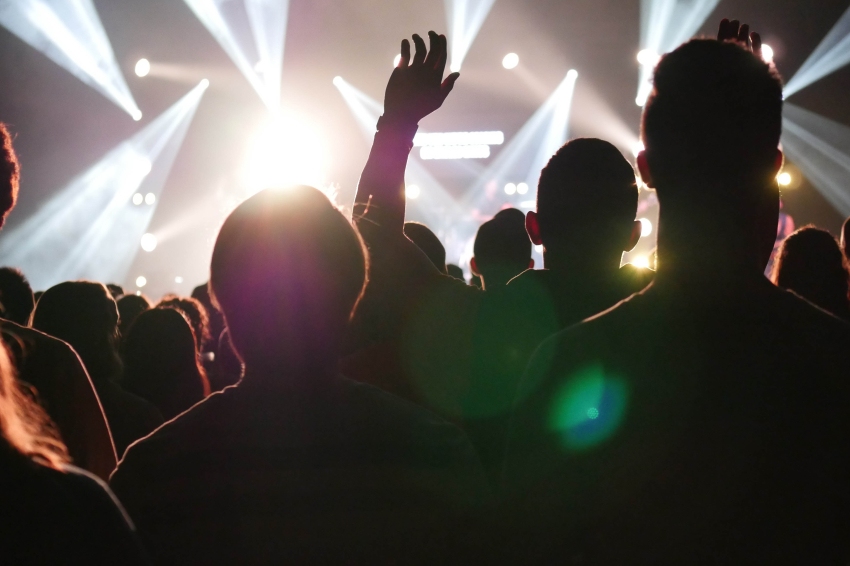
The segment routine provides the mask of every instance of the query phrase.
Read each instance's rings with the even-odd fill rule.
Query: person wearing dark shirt
[[[346,328],[366,285],[367,257],[357,231],[320,191],[306,186],[264,190],[241,204],[223,224],[212,255],[210,288],[224,315],[234,349],[246,366],[241,382],[211,396],[128,449],[110,483],[137,524],[155,559],[165,563],[432,562],[453,546],[453,537],[465,538],[465,516],[490,496],[472,446],[460,430],[422,409],[368,385],[354,383],[336,372]]]
[[[48,289],[40,299],[33,314],[32,325],[35,329],[65,341],[76,351],[88,372],[95,387],[111,431],[116,450],[120,457],[132,442],[148,434],[163,422],[163,417],[151,403],[122,389],[116,382],[121,376],[121,363],[116,350],[118,338],[118,313],[116,303],[104,285],[92,282],[76,281],[60,283]]]
[[[355,325],[360,350],[346,360],[352,367],[365,360],[366,370],[353,375],[382,376],[378,385],[428,407],[466,426],[486,465],[496,474],[503,449],[502,437],[519,379],[533,349],[550,334],[610,307],[646,286],[653,272],[628,265],[620,269],[622,251],[632,249],[640,234],[640,223],[635,221],[638,195],[634,170],[613,145],[597,139],[576,139],[562,146],[541,174],[537,197],[537,211],[527,214],[526,228],[532,242],[544,247],[544,271],[527,270],[515,278],[498,294],[485,293],[439,273],[403,236],[405,166],[419,119],[439,108],[458,76],[453,73],[443,81],[445,38],[430,31],[431,50],[415,35],[416,53],[411,62],[409,42],[403,41],[401,58],[387,85],[384,113],[355,197],[355,216],[374,260],[363,309]],[[378,358],[382,367],[394,369],[384,374],[372,371]]]
[[[67,451],[46,414],[19,386],[5,348],[0,343],[0,502],[0,525],[0,562],[7,564],[148,564],[129,519],[104,483],[86,472],[69,464]]]
[[[0,318],[11,321],[19,325],[26,326],[29,322],[30,316],[34,307],[34,298],[32,289],[28,281],[21,271],[15,268],[3,267],[0,270]]]
[[[502,556],[533,556],[535,562],[574,561],[590,564],[768,563],[772,564],[847,563],[850,522],[850,453],[849,326],[794,295],[773,286],[763,275],[775,238],[780,199],[775,176],[781,165],[782,85],[774,69],[760,58],[760,39],[745,26],[723,20],[718,40],[692,40],[662,58],[654,72],[654,87],[643,113],[642,134],[646,149],[637,157],[643,180],[656,189],[660,205],[659,268],[652,286],[609,310],[548,339],[534,355],[522,381],[509,437],[504,476],[505,493]]]
[[[405,236],[413,242],[428,258],[435,267],[442,273],[448,274],[446,263],[446,253],[445,248],[442,243],[434,232],[424,224],[416,222],[405,222],[403,228]]]

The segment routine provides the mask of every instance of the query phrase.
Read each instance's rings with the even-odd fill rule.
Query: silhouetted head
[[[6,124],[0,123],[0,227],[2,227],[8,214],[16,204],[19,186],[20,170],[18,160],[12,145],[12,137],[5,125]]]
[[[123,287],[114,283],[110,283],[105,285],[112,296],[116,301],[122,297],[125,293]]]
[[[601,139],[574,139],[560,148],[541,172],[537,195],[537,211],[527,214],[527,232],[534,244],[543,245],[548,268],[557,267],[551,264],[552,258],[566,258],[572,265],[586,263],[604,263],[618,269],[622,253],[631,249],[639,236],[639,228],[635,222],[638,199],[638,192],[634,170],[619,151],[611,144]]]
[[[206,309],[202,303],[197,299],[186,297],[179,297],[174,295],[164,297],[157,305],[157,308],[172,308],[181,312],[191,324],[195,336],[198,352],[204,352],[206,346],[211,340],[209,317]]]
[[[443,273],[447,273],[446,262],[446,252],[444,247],[434,232],[429,228],[423,224],[416,222],[405,222],[403,227],[404,233],[419,249],[423,251],[430,261]]]
[[[121,366],[116,349],[118,334],[118,313],[116,303],[105,286],[99,283],[83,281],[61,283],[45,291],[38,302],[32,316],[32,327],[66,342],[71,345],[80,357],[94,382],[100,383],[120,376]]]
[[[782,115],[782,83],[773,68],[737,44],[700,39],[688,42],[662,58],[654,72],[654,87],[643,113],[642,134],[646,149],[638,158],[643,180],[656,189],[661,207],[660,238],[669,235],[665,243],[681,246],[681,264],[704,260],[716,268],[739,266],[754,272],[763,270],[771,253],[775,237],[779,203],[778,187],[775,178],[781,163],[781,154],[778,149]],[[662,268],[671,258],[661,257]]]
[[[850,289],[850,280],[847,263],[836,240],[829,232],[807,225],[793,233],[782,242],[775,258],[771,280],[780,287],[791,290],[827,311],[846,319],[850,313],[847,294]]]
[[[472,270],[481,277],[485,289],[506,285],[509,280],[528,268],[533,267],[533,262],[531,258],[532,244],[527,232],[525,215],[517,209],[509,208],[500,211],[490,220],[481,225],[478,229],[474,243],[474,256],[471,261]]]
[[[34,296],[30,285],[26,278],[20,270],[9,267],[1,267],[0,272],[0,317],[24,326],[28,324],[30,316],[34,307]]]
[[[366,252],[358,232],[318,189],[305,186],[295,186],[284,189],[265,190],[244,201],[226,220],[218,236],[212,256],[210,287],[225,317],[233,345],[250,372],[253,366],[296,370],[301,366],[329,369],[335,366],[345,331],[365,287],[367,268]]]
[[[842,226],[840,244],[845,257],[850,261],[850,216],[844,222]]]
[[[178,310],[171,308],[155,308],[140,314],[131,327],[125,339],[123,352],[124,368],[124,387],[154,404],[166,419],[171,419],[209,395],[210,389],[206,374],[200,363],[195,344],[195,337],[189,322]]]
[[[126,337],[128,331],[132,324],[139,315],[153,307],[150,301],[145,295],[139,295],[132,294],[123,296],[116,301],[119,314],[119,332],[122,337]]]
[[[454,278],[465,282],[465,276],[463,271],[461,267],[457,265],[453,264],[446,264],[446,269],[448,275]]]

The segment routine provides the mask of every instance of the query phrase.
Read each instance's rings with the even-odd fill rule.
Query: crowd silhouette
[[[574,139],[561,146],[540,173],[534,212],[505,208],[479,227],[470,266],[479,283],[468,285],[435,233],[423,224],[405,221],[405,170],[419,121],[440,108],[460,76],[446,73],[447,40],[434,32],[403,41],[349,217],[313,186],[271,187],[245,200],[226,219],[215,242],[208,281],[187,297],[167,296],[156,302],[106,282],[68,281],[36,294],[16,266],[0,267],[0,543],[0,562],[14,564],[238,564],[295,563],[846,564],[850,558],[850,269],[850,218],[839,237],[809,225],[791,234],[774,250],[780,206],[777,175],[781,169],[782,83],[774,66],[761,59],[761,37],[736,21],[722,20],[717,39],[692,39],[659,60],[641,122],[640,179],[657,194],[660,208],[656,271],[620,262],[641,236],[636,171],[614,145],[601,139]],[[7,127],[0,125],[0,226],[17,199],[20,169]],[[542,270],[531,259],[532,245],[543,246]]]

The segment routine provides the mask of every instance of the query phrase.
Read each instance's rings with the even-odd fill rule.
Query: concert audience
[[[501,289],[512,279],[527,269],[534,268],[534,261],[531,257],[532,245],[525,227],[525,215],[517,209],[509,208],[500,211],[490,220],[481,225],[478,230],[473,245],[474,256],[471,260],[471,270],[482,279],[482,290],[487,290],[487,284],[491,290]]]
[[[210,320],[206,309],[202,303],[197,299],[189,297],[180,297],[176,295],[166,295],[156,304],[157,308],[171,308],[180,312],[191,325],[195,338],[198,353],[206,352],[211,340],[210,325]]]
[[[446,263],[446,252],[444,247],[434,232],[424,224],[416,222],[405,222],[403,228],[404,233],[427,257],[431,262],[440,272],[448,274]]]
[[[32,289],[27,279],[20,270],[9,267],[1,267],[0,272],[0,318],[10,321],[23,326],[27,325],[35,303]]]
[[[118,333],[118,313],[116,303],[104,285],[92,282],[78,281],[61,283],[46,290],[38,303],[32,317],[32,328],[66,342],[76,351],[89,374],[96,390],[110,429],[117,453],[121,456],[131,443],[151,432],[163,422],[162,416],[153,405],[143,399],[124,390],[116,383],[121,379],[122,365],[117,349]]]
[[[643,181],[656,189],[660,205],[658,251],[662,260],[652,286],[605,312],[548,339],[534,355],[522,383],[510,433],[505,468],[505,528],[517,557],[533,551],[542,563],[554,560],[614,564],[721,562],[726,563],[843,563],[848,557],[848,475],[850,468],[848,393],[850,326],[801,299],[770,284],[762,274],[774,242],[780,198],[775,176],[783,161],[778,147],[782,125],[782,84],[774,69],[760,59],[760,38],[745,26],[723,20],[718,40],[692,40],[660,59],[642,119],[642,136],[646,149],[637,157]]]
[[[119,333],[122,339],[126,337],[130,327],[137,317],[152,307],[151,301],[144,295],[139,295],[132,294],[122,296],[116,303],[119,315]]]
[[[210,394],[210,388],[206,373],[200,361],[193,330],[185,316],[178,309],[158,306],[139,315],[131,327],[123,343],[123,358],[124,366],[123,385],[126,390],[145,399],[154,405],[166,420],[174,418]]]
[[[850,322],[850,275],[847,262],[837,240],[828,232],[809,225],[796,231],[786,238],[781,245],[775,261],[771,278],[772,282],[779,287],[793,291],[814,304],[846,321]]]

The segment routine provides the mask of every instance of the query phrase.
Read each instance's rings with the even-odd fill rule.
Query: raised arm
[[[424,40],[418,35],[413,35],[415,53],[412,59],[409,40],[403,40],[401,46],[401,57],[389,80],[385,93],[384,113],[378,121],[377,130],[369,158],[362,173],[355,199],[354,216],[359,225],[369,224],[368,232],[375,228],[402,235],[405,210],[404,178],[407,161],[420,120],[440,107],[452,89],[460,74],[454,73],[443,79],[447,57],[447,46],[446,37],[429,31],[430,50],[426,48]]]

